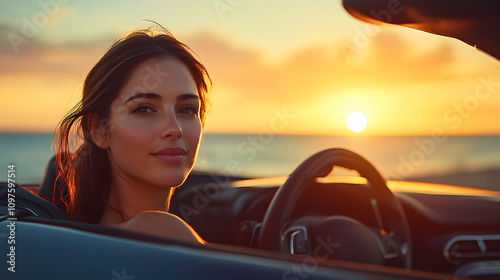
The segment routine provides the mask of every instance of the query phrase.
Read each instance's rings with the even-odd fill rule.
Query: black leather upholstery
[[[66,212],[66,208],[65,204],[61,202],[61,197],[65,197],[68,193],[66,184],[62,182],[61,178],[57,178],[58,174],[57,169],[55,163],[55,157],[52,157],[49,161],[46,167],[45,172],[40,185],[39,196],[49,201],[53,201],[56,207],[60,209],[64,213]]]

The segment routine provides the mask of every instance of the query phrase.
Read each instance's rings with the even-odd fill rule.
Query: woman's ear
[[[107,131],[107,127],[104,122],[100,119],[98,115],[94,113],[90,113],[88,117],[88,122],[91,136],[95,144],[100,148],[104,150],[109,148],[109,144]]]

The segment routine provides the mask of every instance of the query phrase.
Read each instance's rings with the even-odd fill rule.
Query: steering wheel
[[[275,194],[265,214],[259,235],[258,246],[261,249],[284,252],[288,251],[293,254],[307,255],[325,259],[335,259],[410,268],[411,264],[411,245],[410,234],[405,215],[399,201],[387,186],[385,181],[373,165],[359,155],[346,149],[335,148],[325,150],[314,154],[299,165]],[[335,165],[357,171],[363,177],[367,179],[367,184],[373,191],[372,207],[378,224],[378,228],[369,228],[353,218],[342,216],[312,217],[305,217],[290,221],[291,214],[305,188],[313,183],[317,177],[326,177],[333,169]]]

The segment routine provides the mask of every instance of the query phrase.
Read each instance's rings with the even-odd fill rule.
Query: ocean
[[[312,154],[328,148],[347,148],[365,157],[379,170],[386,179],[400,179],[443,176],[462,172],[471,173],[487,170],[500,170],[500,135],[484,136],[448,136],[444,137],[420,136],[376,136],[366,137],[299,135],[268,135],[222,134],[205,134],[201,144],[195,170],[211,171],[227,175],[255,177],[285,176],[290,174],[299,164]],[[51,149],[52,133],[0,133],[0,181],[7,181],[8,165],[15,164],[16,182],[23,184],[39,184],[48,160],[54,155]],[[487,187],[500,190],[500,185]]]

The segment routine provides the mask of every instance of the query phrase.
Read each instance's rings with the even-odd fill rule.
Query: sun
[[[346,123],[349,129],[354,132],[360,132],[364,130],[367,124],[367,119],[365,115],[362,112],[358,111],[354,111],[349,114],[347,118]]]

